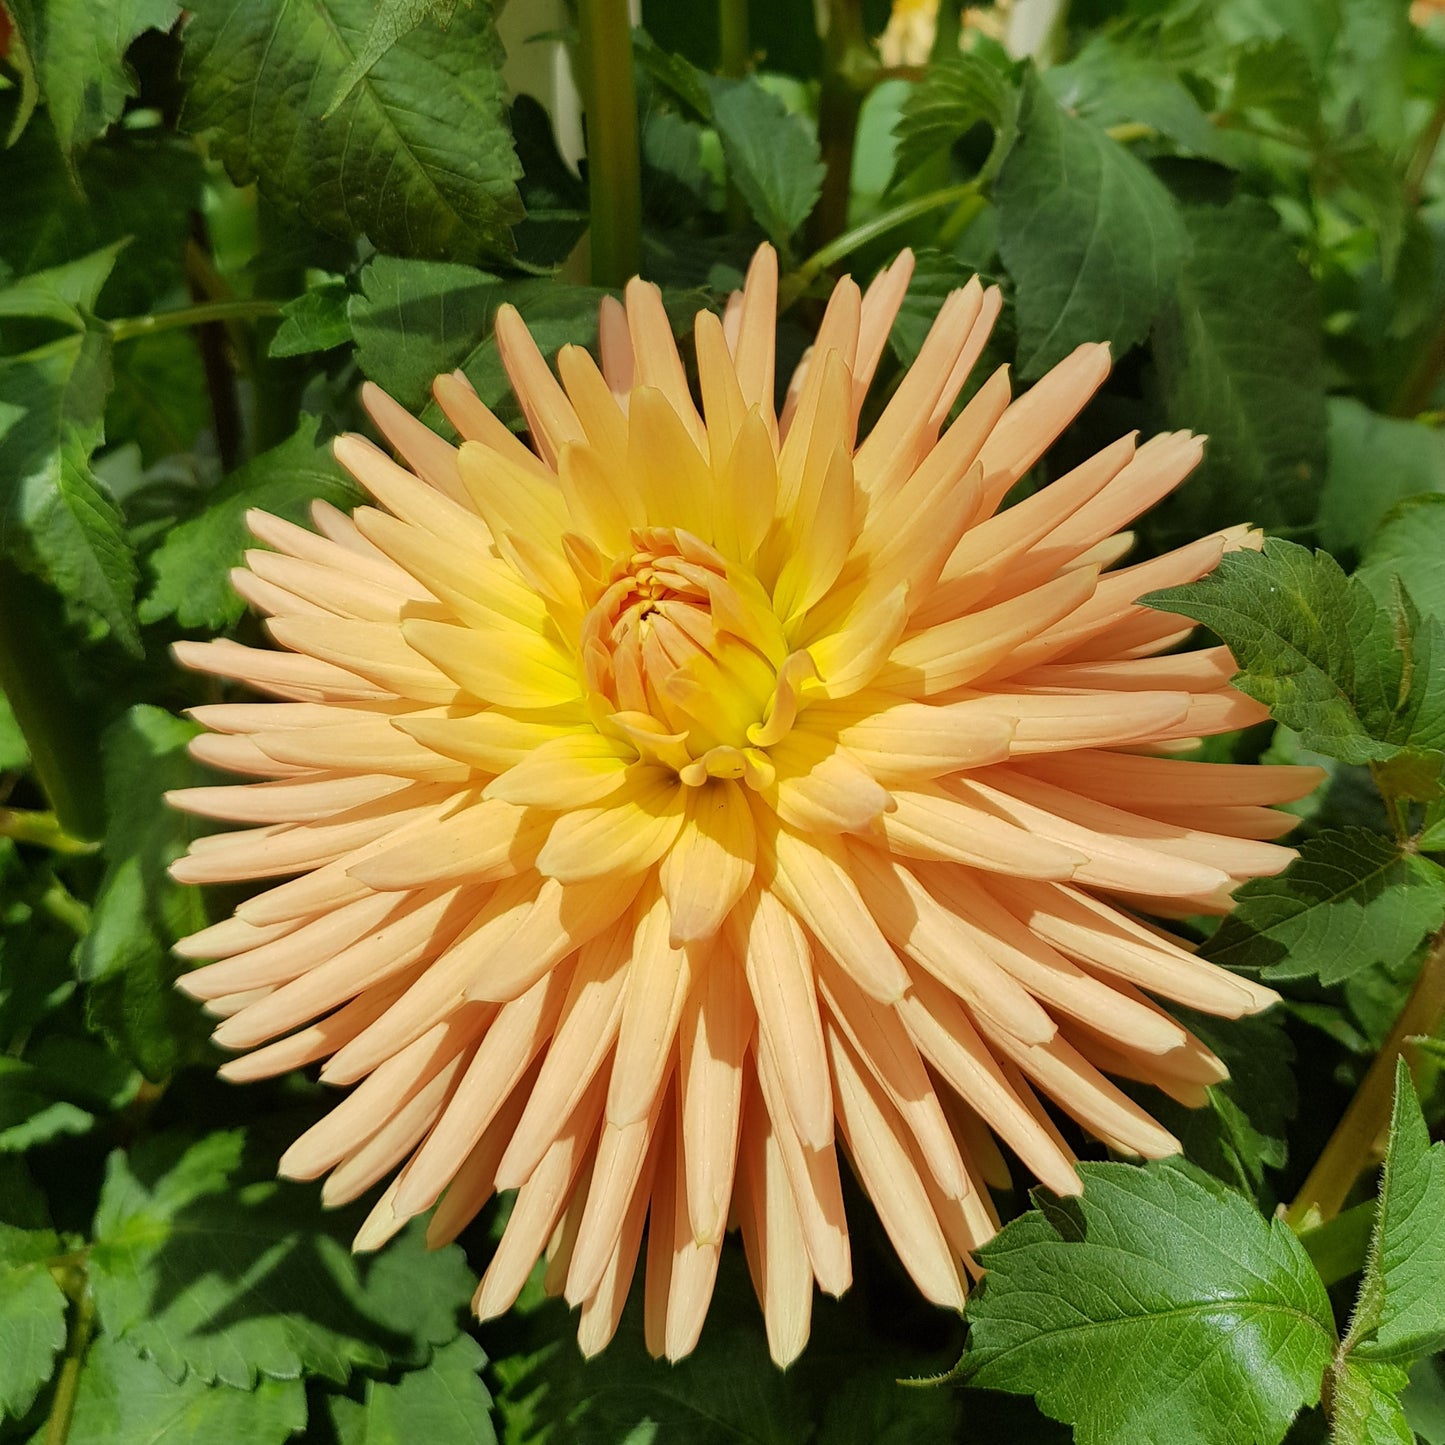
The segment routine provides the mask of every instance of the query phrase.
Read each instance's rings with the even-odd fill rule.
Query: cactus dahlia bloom
[[[484,1318],[506,1310],[545,1251],[547,1285],[580,1308],[580,1343],[590,1354],[612,1337],[646,1232],[645,1334],[653,1351],[679,1357],[699,1338],[726,1230],[739,1227],[776,1360],[790,1361],[807,1340],[813,1282],[836,1294],[851,1282],[839,1156],[847,1160],[912,1277],[930,1301],[961,1307],[972,1253],[997,1227],[987,1188],[1010,1178],[998,1140],[1053,1191],[1078,1191],[1073,1155],[1046,1102],[1116,1150],[1149,1157],[1175,1153],[1177,1141],[1105,1076],[1144,1080],[1191,1104],[1224,1070],[1154,999],[1235,1017],[1267,1006],[1271,992],[1211,966],[1137,914],[1223,912],[1238,880],[1279,870],[1292,854],[1271,842],[1291,820],[1267,806],[1306,792],[1311,770],[1202,764],[1170,757],[1198,737],[1255,722],[1263,711],[1228,684],[1235,666],[1224,648],[1174,653],[1190,623],[1137,605],[1140,593],[1198,578],[1254,534],[1234,528],[1122,568],[1130,519],[1179,484],[1201,456],[1197,437],[1123,438],[1016,506],[998,507],[1107,375],[1106,347],[1084,345],[1017,401],[1001,370],[945,425],[1001,305],[976,279],[947,298],[919,356],[861,440],[858,419],[912,269],[906,254],[867,289],[839,282],[809,353],[774,411],[775,256],[763,248],[724,316],[697,316],[695,395],[655,287],[637,281],[601,307],[600,358],[564,346],[552,373],[515,310],[498,313],[495,340],[529,427],[524,445],[457,375],[437,379],[436,398],[464,441],[455,449],[374,389],[366,403],[400,460],[352,435],[335,452],[376,500],[350,517],[318,504],[314,532],[255,513],[256,550],[234,580],[280,648],[180,643],[181,661],[276,699],[199,707],[198,758],[262,782],[185,790],[177,805],[251,828],[198,840],[173,873],[188,884],[280,879],[180,947],[208,964],[182,980],[218,1016],[228,1078],[248,1081],[313,1062],[351,1093],[289,1149],[280,1166],[340,1204],[391,1176],[356,1243],[371,1249],[435,1203],[428,1239],[450,1241],[498,1189],[518,1194],[474,1304]]]

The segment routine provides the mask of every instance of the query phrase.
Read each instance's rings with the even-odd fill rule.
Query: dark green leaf
[[[1445,493],[1416,497],[1393,508],[1371,538],[1355,577],[1369,588],[1383,608],[1393,604],[1395,578],[1403,585],[1424,616],[1445,621],[1445,506]],[[1445,445],[1440,452],[1442,467],[1441,485],[1445,488]]]
[[[511,123],[518,160],[524,173],[518,183],[526,215],[513,231],[519,255],[534,266],[559,265],[571,253],[590,222],[586,187],[558,152],[551,117],[538,101],[527,95],[518,95],[511,105]]]
[[[173,615],[183,627],[221,628],[237,620],[245,606],[230,586],[228,570],[241,564],[249,539],[244,514],[255,507],[300,523],[305,521],[311,501],[321,498],[345,509],[360,501],[360,492],[332,456],[328,446],[318,443],[319,420],[306,417],[293,437],[257,457],[230,476],[208,498],[202,513],[172,530],[149,560],[156,579],[140,610],[146,623]]]
[[[108,0],[98,7],[90,0],[7,0],[7,8],[21,38],[39,96],[45,103],[62,150],[69,162],[75,152],[95,141],[119,116],[126,100],[136,92],[134,78],[123,58],[132,41],[148,29],[170,29],[181,11],[175,0]]]
[[[1201,950],[1214,961],[1233,968],[1262,969],[1271,980],[1317,976],[1323,985],[1338,983],[1376,962],[1398,967],[1445,918],[1445,870],[1413,853],[1402,853],[1391,840],[1359,827],[1321,833],[1302,844],[1298,858],[1279,877],[1250,880],[1236,892],[1236,908]]]
[[[1410,1425],[1424,1445],[1445,1445],[1445,1356],[1419,1361],[1410,1371],[1409,1383],[1401,1397],[1401,1402]]]
[[[85,1359],[69,1437],[72,1442],[103,1442],[107,1445],[197,1445],[202,1442],[230,1445],[282,1445],[306,1426],[305,1388],[299,1379],[262,1380],[254,1391],[207,1385],[193,1376],[177,1384],[123,1342],[104,1335],[93,1343]]]
[[[1226,556],[1215,572],[1199,581],[1140,599],[1148,604],[1179,612],[1213,629],[1229,646],[1241,668],[1234,685],[1269,706],[1276,719],[1299,732],[1305,746],[1350,763],[1385,762],[1407,750],[1424,765],[1437,768],[1439,751],[1445,744],[1445,626],[1433,619],[1421,620],[1406,596],[1389,611],[1380,608],[1364,583],[1347,577],[1331,556],[1272,537],[1262,553],[1244,550]]]
[[[447,28],[457,8],[458,0],[378,0],[371,23],[359,50],[339,82],[327,108],[326,115],[333,113],[360,81],[367,76],[377,61],[401,39],[426,21],[431,21],[443,31]]]
[[[1287,34],[1245,46],[1236,54],[1230,108],[1235,111],[1261,111],[1273,117],[1284,126],[1305,137],[1313,137],[1319,125],[1319,94],[1309,57],[1297,41]]]
[[[125,243],[118,242],[77,259],[18,278],[0,290],[0,318],[11,317],[45,318],[59,322],[75,330],[85,330],[87,316],[94,311],[98,298]]]
[[[1161,314],[1155,333],[1155,349],[1169,424],[1209,435],[1204,463],[1170,507],[1175,525],[1196,535],[1219,525],[1225,518],[1277,529],[1307,525],[1314,519],[1324,464],[1325,406],[1319,306],[1314,287],[1267,204],[1245,197],[1222,208],[1191,208],[1184,213],[1191,248],[1176,296]]]
[[[1345,549],[1362,550],[1387,512],[1395,504],[1420,493],[1445,493],[1445,435],[1418,422],[1383,416],[1350,397],[1334,397],[1329,402],[1329,467],[1320,504],[1319,533],[1322,545],[1337,553]]]
[[[658,45],[645,30],[634,30],[634,58],[636,66],[655,83],[694,120],[706,124],[712,124],[712,100],[707,75],[683,56]]]
[[[96,1219],[90,1273],[99,1314],[106,1330],[156,1362],[169,1379],[196,1378],[249,1389],[259,1377],[292,1378],[303,1370],[342,1383],[356,1366],[375,1371],[424,1365],[433,1347],[453,1341],[474,1281],[459,1248],[425,1251],[421,1228],[409,1228],[375,1257],[357,1259],[347,1245],[360,1220],[356,1210],[323,1212],[314,1189],[260,1177],[274,1169],[274,1158],[245,1157],[245,1138],[236,1131],[211,1135],[188,1147],[175,1137],[153,1136],[129,1155],[112,1155]]]
[[[50,1230],[25,1230],[0,1222],[0,1418],[25,1416],[44,1382],[50,1377],[55,1356],[65,1344],[67,1299],[48,1269],[48,1261],[64,1252],[60,1239]]]
[[[106,870],[94,905],[91,926],[77,953],[78,974],[86,984],[89,1021],[147,1076],[158,1081],[198,1055],[204,1030],[194,1007],[176,993],[173,983],[181,970],[170,949],[176,940],[207,925],[200,891],[173,883],[166,870],[201,829],[194,819],[164,806],[165,791],[202,782],[206,776],[185,750],[199,728],[156,707],[137,704],[108,729],[103,739],[107,821],[105,848]]]
[[[1066,114],[1035,75],[1025,82],[1018,139],[1004,164],[994,193],[1000,217],[999,253],[1016,286],[1020,376],[1035,379],[1085,341],[1109,341],[1120,354],[1144,338],[1155,312],[1175,291],[1186,246],[1185,232],[1174,200],[1148,167],[1092,123]]]
[[[995,133],[994,145],[979,177],[986,181],[995,177],[1016,135],[1019,95],[1000,71],[979,57],[967,55],[930,67],[904,103],[894,133],[897,138],[895,178],[909,174],[941,150],[950,147],[978,123],[987,123]]]
[[[395,41],[332,114],[322,114],[353,60],[363,52],[376,10],[367,0],[325,0],[303,7],[276,0],[202,0],[186,28],[187,126],[210,137],[237,182],[258,178],[263,192],[300,211],[313,224],[346,238],[364,233],[379,249],[404,255],[472,260],[511,254],[510,225],[522,216],[515,185],[518,169],[505,117],[505,88],[496,67],[501,57],[489,2],[477,0],[457,15],[445,33],[424,25]]]
[[[428,1367],[407,1372],[395,1381],[367,1380],[362,1401],[333,1396],[327,1402],[339,1445],[418,1445],[421,1441],[440,1445],[495,1445],[496,1435],[490,1419],[491,1397],[478,1375],[486,1359],[473,1338],[463,1335],[436,1351]]]
[[[287,357],[329,350],[352,340],[351,326],[347,316],[348,292],[343,282],[328,282],[310,290],[281,307],[282,322],[268,348],[271,357]]]
[[[1408,1423],[1398,1395],[1409,1379],[1406,1370],[1395,1364],[1345,1357],[1333,1373],[1330,1415],[1330,1445],[1416,1445],[1415,1436]]]
[[[94,1122],[93,1115],[59,1094],[50,1079],[39,1069],[23,1060],[0,1055],[0,1153],[23,1154],[32,1147],[49,1142],[63,1135],[77,1135],[87,1133]]]
[[[712,119],[720,138],[728,173],[760,226],[780,249],[787,250],[791,238],[811,212],[819,196],[825,171],[816,137],[802,118],[789,114],[783,102],[752,77],[740,81],[713,76],[707,80],[712,102]]]
[[[980,1254],[987,1273],[968,1306],[972,1329],[963,1368],[969,1384],[1034,1395],[1043,1411],[1074,1426],[1077,1445],[1240,1445],[1276,1445],[1298,1409],[1315,1402],[1335,1342],[1329,1300],[1302,1247],[1282,1220],[1265,1221],[1243,1197],[1172,1165],[1083,1164],[1084,1192],[1077,1200],[1038,1195],[1039,1208],[1014,1221]]]

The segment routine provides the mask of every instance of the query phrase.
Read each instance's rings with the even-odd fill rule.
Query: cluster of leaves
[[[718,8],[646,0],[634,47],[642,178],[641,261],[683,331],[698,306],[719,306],[763,237],[784,257],[783,362],[801,351],[833,275],[867,277],[908,243],[917,278],[891,342],[897,365],[912,359],[945,293],[977,271],[1003,286],[1006,310],[985,360],[1029,382],[1083,341],[1111,341],[1115,375],[1046,464],[1056,472],[1130,428],[1208,431],[1206,464],[1145,526],[1144,549],[1247,519],[1276,535],[1156,605],[1196,618],[1229,644],[1273,723],[1212,744],[1208,757],[1319,762],[1330,782],[1301,806],[1301,857],[1282,877],[1252,884],[1202,950],[1279,987],[1285,1007],[1251,1022],[1188,1021],[1233,1069],[1204,1110],[1148,1099],[1184,1143],[1187,1163],[1088,1163],[1082,1201],[1011,1198],[965,1326],[918,1303],[856,1198],[858,1283],[843,1302],[820,1302],[811,1349],[787,1376],[772,1369],[739,1259],[728,1253],[701,1349],[676,1370],[647,1359],[634,1313],[600,1361],[578,1358],[563,1308],[529,1295],[514,1317],[480,1332],[464,1316],[494,1219],[435,1256],[409,1231],[374,1260],[348,1257],[355,1212],[320,1213],[310,1188],[267,1182],[281,1145],[324,1106],[304,1077],[232,1092],[213,1084],[203,1021],[174,991],[173,941],[205,923],[207,902],[165,876],[197,826],[164,808],[164,791],[200,780],[182,710],[212,695],[167,659],[177,637],[254,631],[226,577],[242,556],[251,506],[300,520],[313,499],[356,500],[326,442],[364,424],[354,393],[369,378],[427,417],[431,377],[457,368],[517,426],[490,328],[498,305],[518,305],[544,350],[594,341],[599,290],[586,274],[587,180],[560,154],[548,106],[512,92],[502,68],[538,54],[522,0],[504,47],[491,0],[192,0],[0,0],[0,638],[0,1441],[393,1441],[888,1440],[1275,1441],[1445,1442],[1445,1164],[1425,1129],[1442,1114],[1439,1048],[1417,1047],[1419,1096],[1401,1079],[1378,1207],[1364,1181],[1337,1222],[1296,1235],[1269,1212],[1295,1191],[1389,1032],[1445,919],[1445,834],[1445,306],[1445,24],[1413,25],[1401,0],[1081,0],[1029,60],[943,2],[932,55],[889,70],[874,45],[887,5],[827,0],[821,37],[812,0],[747,3],[752,54],[719,56]]]

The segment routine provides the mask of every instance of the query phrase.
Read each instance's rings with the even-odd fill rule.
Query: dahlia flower
[[[600,309],[600,357],[564,346],[553,374],[515,310],[498,312],[495,340],[527,423],[528,443],[501,424],[459,374],[437,378],[434,395],[462,440],[455,448],[372,387],[365,404],[401,461],[356,435],[334,450],[376,501],[349,516],[318,503],[313,532],[259,512],[238,591],[263,614],[279,651],[222,640],[177,645],[181,662],[275,699],[198,707],[200,760],[259,782],[184,790],[175,804],[249,829],[199,839],[172,871],[187,884],[281,879],[179,947],[207,964],[181,981],[218,1016],[227,1078],[248,1081],[322,1060],[321,1079],[353,1089],[280,1162],[336,1205],[389,1178],[355,1243],[370,1250],[433,1204],[428,1240],[451,1241],[496,1190],[518,1191],[474,1304],[483,1318],[507,1310],[544,1252],[547,1287],[580,1308],[581,1347],[594,1353],[613,1336],[646,1233],[645,1330],[653,1352],[684,1356],[699,1338],[727,1229],[739,1228],[775,1359],[790,1361],[806,1342],[813,1289],[845,1291],[852,1267],[839,1176],[843,1155],[924,1296],[961,1308],[975,1251],[998,1223],[987,1189],[1011,1178],[1000,1140],[1028,1173],[1061,1194],[1081,1188],[1055,1108],[1115,1150],[1148,1158],[1176,1153],[1177,1141],[1105,1075],[1145,1081],[1192,1105],[1225,1070],[1155,998],[1230,1018],[1268,1006],[1270,991],[1208,964],[1139,914],[1223,913],[1237,881],[1281,869],[1288,816],[1269,808],[1312,787],[1311,769],[1205,764],[1169,756],[1264,713],[1229,684],[1235,665],[1223,647],[1177,653],[1191,623],[1138,605],[1141,593],[1196,579],[1257,535],[1235,527],[1129,567],[1127,522],[1182,481],[1201,456],[1196,436],[1125,437],[1006,511],[999,505],[1106,377],[1108,349],[1084,345],[1016,401],[1001,369],[947,422],[1001,306],[976,279],[946,299],[919,355],[860,441],[858,420],[913,267],[906,253],[866,290],[843,279],[775,413],[776,257],[764,247],[723,316],[697,315],[695,395],[656,287],[637,281]]]

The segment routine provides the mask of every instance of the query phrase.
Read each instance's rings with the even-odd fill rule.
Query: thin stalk
[[[846,228],[852,165],[860,110],[878,68],[877,57],[867,42],[860,0],[826,0],[823,7],[827,28],[824,38],[825,66],[819,94],[819,138],[821,158],[826,168],[820,198],[809,219],[808,232],[810,243],[820,248]]]
[[[15,809],[0,806],[0,836],[22,843],[43,847],[62,854],[82,854],[94,851],[95,843],[86,840],[75,838],[64,830],[53,812]]]
[[[1405,186],[1406,203],[1412,208],[1418,206],[1422,198],[1424,183],[1442,136],[1445,132],[1445,91],[1443,91],[1416,142],[1406,171]]]
[[[268,300],[236,299],[207,302],[173,310],[114,320],[108,323],[111,340],[116,343],[171,330],[194,327],[230,319],[257,319],[277,317],[280,313],[280,303]]]
[[[582,0],[579,9],[579,59],[586,120],[592,281],[598,286],[621,287],[641,269],[641,198],[639,145],[631,34],[627,0]]]
[[[1392,1106],[1396,1062],[1411,1037],[1433,1034],[1445,1013],[1445,930],[1434,939],[1410,994],[1384,1044],[1293,1202],[1286,1209],[1284,1218],[1297,1233],[1313,1229],[1337,1217],[1358,1176],[1372,1163],[1375,1147],[1388,1122]]]
[[[99,766],[99,741],[90,718],[68,692],[40,620],[49,601],[44,588],[10,564],[0,560],[0,689],[8,700],[26,742],[33,770],[63,832],[74,839],[96,839],[104,832],[104,805]]]
[[[790,305],[823,273],[853,252],[918,217],[949,206],[955,206],[979,197],[977,182],[970,181],[939,189],[901,204],[840,235],[817,250],[784,278],[782,285],[783,306]]]
[[[94,1331],[95,1307],[83,1270],[66,1272],[78,1274],[78,1281],[67,1279],[63,1285],[71,1296],[72,1304],[65,1353],[44,1431],[43,1445],[65,1445],[69,1435],[85,1357]]]
[[[1426,341],[1396,394],[1391,410],[1394,415],[1402,417],[1417,417],[1428,405],[1442,374],[1445,374],[1445,312],[1442,312],[1433,332]]]
[[[724,77],[741,78],[746,74],[750,58],[748,11],[747,0],[718,0],[719,35],[720,39],[719,68]],[[733,180],[729,177],[726,190],[726,217],[729,230],[739,232],[747,225],[749,213],[747,203]]]

